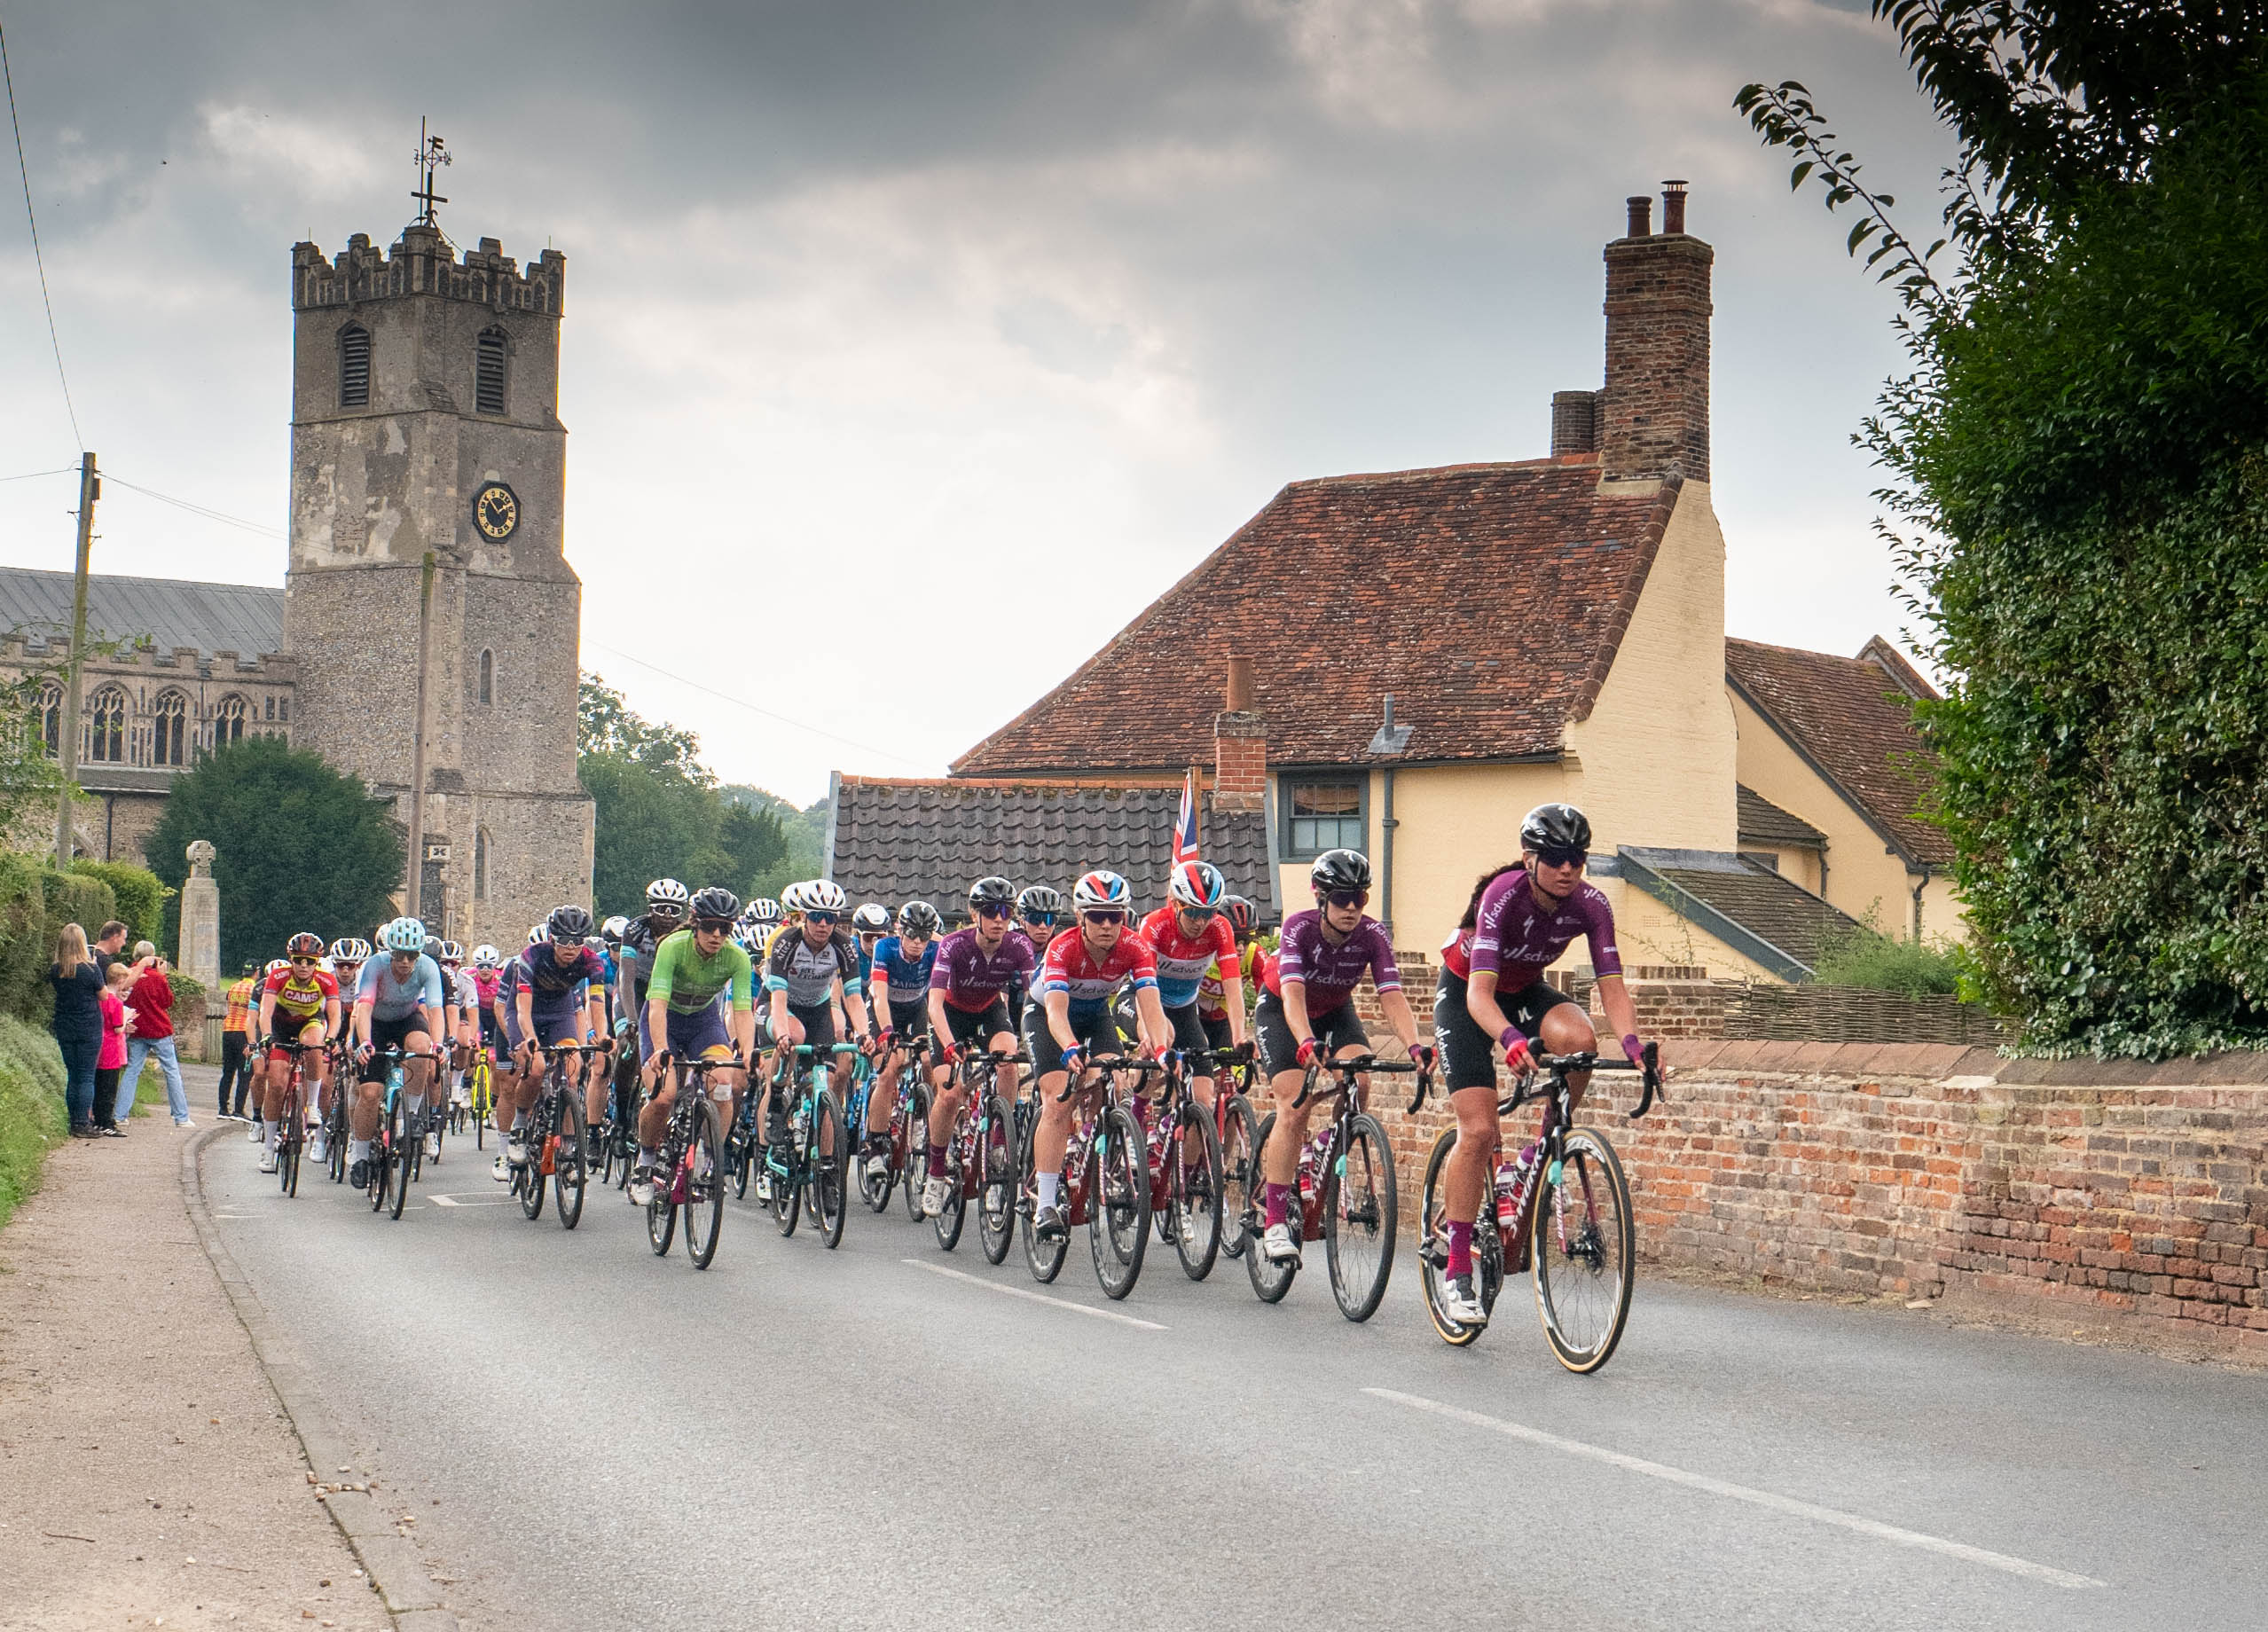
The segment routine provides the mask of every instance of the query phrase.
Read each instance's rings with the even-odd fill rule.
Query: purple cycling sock
[[[930,1178],[944,1178],[947,1172],[947,1147],[942,1144],[931,1143],[929,1147],[927,1175]]]
[[[1287,1222],[1291,1186],[1271,1182],[1265,1185],[1264,1193],[1266,1212],[1265,1222],[1269,1227]]]
[[[1451,1221],[1448,1226],[1448,1254],[1447,1275],[1452,1278],[1471,1275],[1473,1272],[1471,1250],[1475,1227],[1470,1222]]]

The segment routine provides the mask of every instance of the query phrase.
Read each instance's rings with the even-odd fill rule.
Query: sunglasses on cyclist
[[[1011,915],[1012,908],[1008,905],[986,903],[975,907],[976,916],[982,919],[1005,919]]]
[[[1178,908],[1181,914],[1202,922],[1210,920],[1218,915],[1218,909],[1214,907],[1182,905]]]
[[[733,921],[726,919],[710,920],[704,919],[696,922],[694,926],[696,932],[704,933],[728,934],[733,926]]]
[[[656,904],[649,906],[649,915],[656,918],[672,920],[682,918],[685,914],[685,909],[673,904]]]
[[[318,958],[308,956],[294,956],[287,960],[293,967],[315,967],[322,961]]]
[[[1341,909],[1366,906],[1369,897],[1368,891],[1334,891],[1327,893],[1324,898],[1330,907]]]
[[[1127,913],[1116,909],[1096,909],[1081,914],[1082,921],[1089,924],[1125,924],[1127,921]]]
[[[1056,921],[1056,914],[1050,912],[1026,912],[1021,915],[1024,922],[1039,926],[1052,926]]]
[[[832,927],[838,920],[839,914],[831,912],[813,911],[807,910],[804,914],[805,922],[820,927]]]
[[[1540,864],[1551,867],[1583,866],[1587,861],[1587,853],[1581,851],[1558,850],[1545,850],[1535,852]]]

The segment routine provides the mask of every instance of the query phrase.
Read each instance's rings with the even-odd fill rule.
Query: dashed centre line
[[[1094,1307],[1015,1286],[1002,1284],[961,1271],[919,1259],[902,1259],[904,1264],[1007,1296],[1040,1303],[1077,1314],[1146,1330],[1163,1331],[1170,1329],[1163,1325],[1112,1310]]]

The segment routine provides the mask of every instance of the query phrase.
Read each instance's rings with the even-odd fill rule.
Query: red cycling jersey
[[[1167,1008],[1178,1008],[1196,1000],[1206,976],[1222,959],[1234,962],[1236,952],[1233,930],[1225,917],[1217,914],[1206,920],[1195,938],[1183,935],[1178,910],[1171,905],[1157,910],[1142,922],[1139,932],[1153,951],[1161,1003]]]
[[[1110,952],[1098,961],[1087,950],[1084,933],[1075,929],[1056,936],[1048,945],[1039,987],[1042,994],[1062,992],[1069,995],[1071,1017],[1083,1020],[1100,1009],[1121,985],[1131,982],[1136,990],[1157,987],[1157,961],[1148,943],[1137,933],[1123,930]]]

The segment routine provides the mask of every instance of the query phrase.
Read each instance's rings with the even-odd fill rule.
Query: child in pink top
[[[101,1047],[98,1061],[95,1109],[97,1134],[111,1137],[124,1136],[114,1118],[119,1079],[128,1061],[126,1030],[129,1013],[123,996],[134,982],[134,967],[122,960],[113,963],[108,970],[105,990],[98,1000],[104,1028]]]

